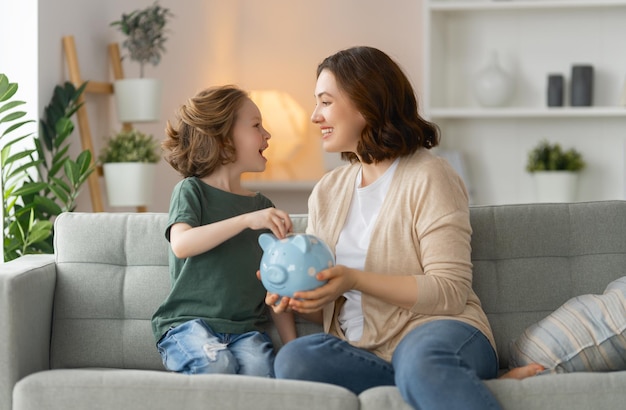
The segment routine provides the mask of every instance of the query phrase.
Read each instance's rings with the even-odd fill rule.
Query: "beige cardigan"
[[[414,275],[417,285],[417,303],[409,310],[387,303],[366,294],[362,295],[364,325],[362,338],[352,344],[370,351],[389,362],[397,345],[408,332],[421,324],[437,319],[456,319],[477,327],[496,348],[489,323],[472,288],[472,274],[468,196],[463,182],[447,162],[424,149],[420,149],[414,154],[401,158],[373,230],[365,264],[365,271],[389,274]],[[347,216],[360,164],[356,163],[340,167],[326,174],[315,187],[309,199],[309,216],[307,232],[320,237],[334,249]],[[324,308],[324,331],[345,339],[336,318],[345,298],[341,298]]]

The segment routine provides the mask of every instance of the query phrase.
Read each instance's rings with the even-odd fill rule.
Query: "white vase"
[[[536,197],[537,202],[573,202],[576,200],[578,184],[578,173],[570,171],[537,171],[532,173],[534,181]]]
[[[494,51],[491,54],[487,65],[476,74],[474,81],[474,94],[479,104],[485,107],[498,107],[506,105],[510,100],[512,96],[514,88],[514,84],[513,77],[502,68],[499,61],[498,53]]]
[[[151,204],[156,170],[156,164],[150,163],[127,162],[125,163],[107,163],[103,164],[103,170],[109,205],[114,207],[117,206],[146,206]]]
[[[114,88],[118,117],[119,121],[123,123],[146,122],[158,121],[160,116],[161,106],[162,82],[157,79],[140,78],[136,79],[128,79],[116,80],[114,83]]]

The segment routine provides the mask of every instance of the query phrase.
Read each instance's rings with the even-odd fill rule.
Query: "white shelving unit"
[[[465,10],[499,10],[532,9],[537,10],[542,9],[579,8],[588,8],[611,7],[623,5],[623,1],[619,0],[433,0],[430,8],[435,11],[440,10],[450,10],[454,11]]]
[[[256,180],[246,180],[241,183],[245,188],[254,191],[259,191],[270,198],[277,208],[293,214],[306,214],[308,211],[308,198],[317,181],[278,181]]]
[[[264,192],[268,190],[275,191],[303,191],[310,192],[318,181],[277,181],[255,180],[246,180],[241,184],[246,188],[255,191],[259,191]]]
[[[465,159],[474,204],[533,202],[534,198],[532,177],[524,171],[528,151],[542,139],[561,143],[564,148],[574,147],[583,153],[588,166],[581,176],[578,200],[623,199],[625,194],[624,143],[626,136],[626,109],[620,103],[626,77],[626,55],[623,44],[626,37],[626,0],[424,0],[424,85],[421,91],[421,102],[424,113],[442,128],[442,148],[461,151]],[[479,105],[472,92],[473,80],[494,50],[498,52],[502,66],[516,79],[515,95],[506,107],[484,108]],[[592,107],[570,107],[568,90],[573,64],[590,64],[594,66],[594,91]],[[547,107],[547,76],[554,73],[564,74],[566,83],[563,107]]]

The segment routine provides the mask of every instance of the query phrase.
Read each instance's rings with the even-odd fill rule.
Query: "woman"
[[[293,298],[283,298],[275,310],[291,310],[323,323],[325,333],[301,337],[280,349],[275,362],[276,377],[326,382],[343,386],[358,394],[370,387],[396,384],[406,402],[419,409],[497,409],[501,406],[481,380],[497,377],[498,363],[492,332],[477,296],[472,289],[471,238],[468,197],[464,184],[447,162],[428,151],[439,144],[439,128],[419,116],[415,93],[401,68],[383,52],[371,47],[356,47],[341,51],[325,59],[317,68],[316,105],[311,120],[320,127],[325,152],[339,152],[349,164],[331,171],[319,181],[309,199],[309,224],[306,232],[320,236],[336,253],[337,266],[318,273],[319,280],[328,280],[327,284],[315,290],[296,293]],[[279,296],[269,294],[265,302],[273,306]]]

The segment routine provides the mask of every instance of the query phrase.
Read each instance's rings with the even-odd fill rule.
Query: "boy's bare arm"
[[[270,309],[271,313],[272,319],[277,329],[282,342],[285,344],[297,337],[295,322],[293,312],[285,312],[277,313]]]

